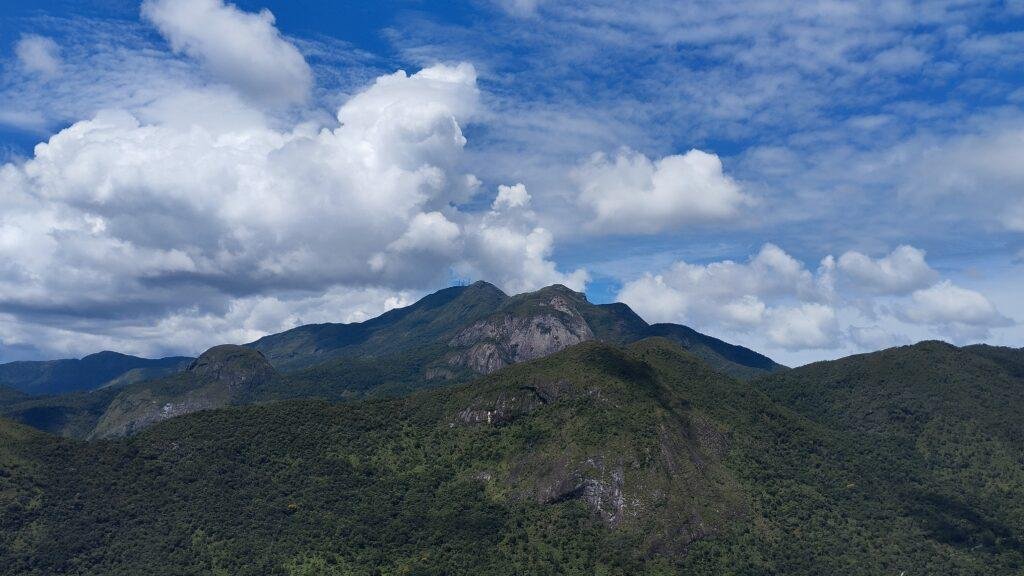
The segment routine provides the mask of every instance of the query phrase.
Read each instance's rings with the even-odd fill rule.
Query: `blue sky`
[[[643,1],[627,8],[616,2],[477,1],[455,2],[225,2],[218,0],[12,2],[0,17],[0,159],[0,360],[80,355],[107,347],[141,354],[196,353],[213,343],[245,341],[304,322],[361,320],[459,279],[486,279],[513,293],[560,281],[586,292],[594,302],[624,300],[649,320],[680,322],[795,364],[929,338],[1024,345],[1024,162],[1024,3],[956,1],[735,3]]]

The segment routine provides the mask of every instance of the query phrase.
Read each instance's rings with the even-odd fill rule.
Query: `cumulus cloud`
[[[1001,314],[991,302],[982,294],[973,290],[959,287],[946,280],[925,289],[915,291],[911,296],[911,304],[900,313],[910,322],[952,327],[961,330],[966,330],[971,328],[985,330],[992,327],[1013,325],[1012,321]]]
[[[478,191],[479,181],[461,167],[466,140],[459,124],[477,114],[479,97],[472,65],[430,66],[412,75],[401,71],[383,76],[341,105],[334,128],[302,123],[283,130],[231,91],[215,87],[174,93],[138,111],[110,110],[74,124],[37,146],[33,159],[0,167],[0,186],[6,194],[0,225],[0,311],[51,328],[89,319],[136,326],[231,317],[243,302],[262,302],[267,298],[295,302],[326,290],[374,287],[392,295],[443,282],[451,269],[472,270],[514,292],[558,281],[583,289],[586,272],[560,273],[550,260],[554,236],[535,222],[524,186],[503,187],[494,210],[478,217],[455,208]],[[242,335],[211,319],[226,340]]]
[[[838,268],[857,288],[878,294],[907,294],[917,289],[926,287],[934,283],[938,278],[938,273],[925,262],[925,252],[910,246],[903,245],[898,247],[888,255],[877,259],[873,259],[859,252],[849,250],[838,259]]]
[[[798,306],[777,308],[772,310],[770,321],[767,327],[767,334],[771,342],[786,349],[793,350],[831,348],[835,346],[839,332],[839,328],[835,310],[830,306],[818,303],[805,303]]]
[[[746,262],[725,261],[702,264],[677,262],[658,274],[649,273],[625,284],[617,297],[650,321],[665,321],[689,324],[698,329],[742,341],[758,343],[763,349],[791,351],[847,348],[854,352],[907,341],[906,332],[955,340],[983,338],[990,329],[1013,324],[984,295],[938,279],[938,274],[926,263],[923,250],[904,245],[877,259],[851,250],[838,259],[827,255],[813,271],[778,247],[768,243]],[[926,327],[932,334],[923,334],[915,327]]]
[[[275,17],[267,8],[256,14],[245,12],[220,0],[145,0],[142,5],[142,16],[154,25],[168,41],[175,52],[180,52],[198,60],[213,77],[234,87],[246,95],[261,101],[276,103],[297,103],[306,99],[312,86],[312,73],[303,56],[293,44],[283,38],[275,26]]]
[[[785,325],[803,322],[802,318],[824,318],[819,309],[786,309],[774,307],[766,303],[805,302],[826,302],[828,295],[827,287],[801,263],[776,246],[767,244],[744,264],[728,260],[702,265],[677,262],[661,274],[648,274],[625,285],[619,295],[620,300],[632,306],[643,316],[654,321],[679,321],[744,330],[762,327],[770,320],[777,328],[774,338],[779,341],[805,342],[813,339],[788,330]],[[821,338],[816,338],[816,348],[825,345]]]
[[[51,76],[59,72],[61,65],[60,48],[56,42],[52,39],[36,35],[24,35],[15,46],[15,53],[22,66],[28,71],[46,76]]]
[[[524,207],[529,204],[531,197],[522,183],[511,186],[500,185],[498,189],[498,193],[492,205],[493,210],[500,210],[510,208]]]
[[[554,238],[551,232],[536,224],[536,214],[529,209],[530,196],[523,184],[512,186],[501,186],[490,211],[478,219],[467,238],[467,260],[459,268],[463,275],[491,279],[511,293],[518,293],[557,283],[582,292],[590,276],[583,268],[567,273],[560,272],[550,258],[554,248]]]
[[[688,224],[727,220],[738,216],[742,207],[751,200],[734,180],[723,173],[722,163],[717,156],[698,150],[691,150],[685,154],[668,156],[654,161],[637,152],[623,149],[613,159],[599,152],[574,171],[574,178],[579,188],[579,203],[593,213],[592,229],[610,232],[650,234],[676,229]]]

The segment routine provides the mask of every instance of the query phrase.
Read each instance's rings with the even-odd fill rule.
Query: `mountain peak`
[[[500,289],[495,285],[483,280],[478,280],[469,285],[465,288],[480,289],[495,290],[500,291]]]
[[[527,294],[532,294],[540,296],[561,295],[585,302],[589,302],[585,294],[586,293],[575,291],[568,287],[562,284],[553,284]]]
[[[117,352],[115,351],[105,350],[99,352],[87,355],[81,358],[84,361],[91,361],[112,360],[128,358],[137,358],[137,357]]]
[[[261,351],[238,345],[220,345],[211,348],[202,354],[188,366],[187,372],[199,378],[224,379],[224,378],[244,380],[261,379],[272,376],[276,372]]]

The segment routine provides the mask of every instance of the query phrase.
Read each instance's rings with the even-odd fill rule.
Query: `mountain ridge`
[[[62,359],[42,361],[18,361],[0,364],[0,384],[32,395],[48,395],[73,392],[81,392],[97,388],[131,370],[144,370],[155,376],[164,375],[180,368],[192,359],[191,357],[173,356],[156,359],[150,359],[109,351],[103,351],[85,356],[80,359]]]
[[[127,370],[95,391],[44,399],[10,399],[0,406],[0,413],[50,432],[92,438],[130,434],[165,417],[241,403],[302,398],[353,400],[367,396],[403,395],[417,390],[464,383],[508,366],[544,357],[589,340],[624,345],[655,335],[666,335],[720,371],[743,380],[784,368],[753,351],[706,336],[682,325],[649,325],[625,304],[591,304],[585,295],[558,284],[510,297],[493,285],[482,281],[437,291],[408,306],[391,310],[365,322],[309,324],[267,336],[237,348],[251,350],[270,366],[240,396],[204,379],[189,369],[154,375],[141,369]],[[217,346],[201,355],[201,359],[217,350]]]

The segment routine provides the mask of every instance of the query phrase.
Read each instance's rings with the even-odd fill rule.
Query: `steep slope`
[[[81,359],[72,359],[45,361],[22,361],[0,364],[0,384],[34,395],[48,395],[84,391],[97,388],[133,369],[145,369],[156,375],[161,375],[182,369],[192,358],[180,357],[170,357],[158,359],[146,359],[107,351],[86,356]]]
[[[894,488],[916,489],[915,470],[900,475],[904,463],[863,449],[858,439],[804,419],[746,384],[725,377],[666,339],[654,338],[623,348],[589,341],[550,356],[503,369],[472,384],[418,393],[408,397],[340,404],[299,401],[206,411],[162,422],[131,438],[97,443],[63,442],[39,452],[45,472],[31,524],[18,524],[8,537],[23,543],[0,551],[0,574],[375,574],[699,574],[955,574],[969,576],[1016,573],[1024,559],[1016,548],[963,547],[946,543],[921,528],[921,518],[904,505],[905,495]]]
[[[562,285],[555,285],[531,293],[521,294],[509,299],[494,313],[460,330],[448,343],[455,351],[447,355],[446,361],[451,366],[464,366],[477,373],[490,373],[509,365],[546,356],[578,343],[594,339],[615,343],[627,343],[641,338],[647,325],[624,305],[602,306],[590,304],[582,293],[577,293]]]
[[[230,345],[223,345],[212,348],[193,361],[185,371],[163,379],[127,387],[114,396],[88,437],[95,438],[129,435],[157,422],[190,413],[235,404],[252,402],[255,389],[278,381],[277,373],[260,352],[245,347]]]
[[[643,333],[646,337],[664,337],[677,343],[706,362],[715,369],[740,380],[749,380],[766,374],[784,370],[787,368],[776,363],[769,358],[744,347],[731,344],[703,334],[683,325],[661,323],[649,326]]]
[[[900,462],[894,476],[913,479],[913,490],[905,489],[907,510],[921,520],[921,529],[950,546],[991,552],[1022,549],[1022,529],[1024,525],[1024,464],[1024,420],[1024,380],[1021,376],[1019,351],[986,347],[958,348],[942,342],[924,342],[914,345],[814,364],[759,380],[754,383],[777,401],[826,426],[858,440],[864,448],[865,457],[881,462]]]

